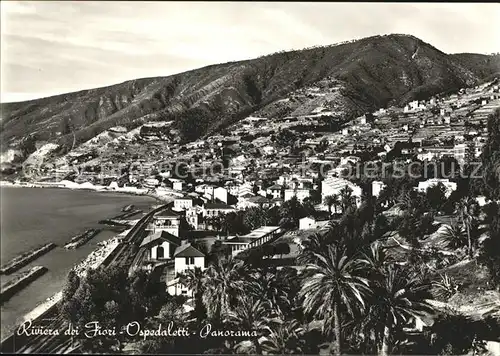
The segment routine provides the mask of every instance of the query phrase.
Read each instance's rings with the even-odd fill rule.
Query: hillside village
[[[316,98],[310,107],[275,117],[250,116],[212,135],[190,142],[183,142],[170,122],[150,122],[132,130],[121,127],[111,128],[61,156],[55,155],[57,145],[47,144],[41,147],[24,162],[22,171],[13,181],[20,185],[50,186],[152,195],[169,204],[169,208],[155,215],[140,246],[132,270],[158,271],[169,295],[180,297],[177,301],[187,313],[197,313],[206,302],[193,274],[211,271],[220,259],[240,261],[247,266],[254,266],[258,261],[268,267],[300,274],[316,243],[326,248],[328,239],[345,233],[344,228],[357,237],[368,235],[371,242],[379,242],[395,265],[407,266],[434,281],[431,300],[435,309],[445,314],[453,310],[479,319],[487,316],[500,317],[500,294],[490,279],[493,267],[476,263],[483,253],[483,242],[494,239],[493,232],[489,237],[487,225],[498,219],[498,193],[470,183],[460,175],[463,169],[484,158],[483,151],[494,133],[487,130],[500,106],[499,79],[472,88],[463,88],[456,93],[439,95],[426,100],[408,102],[404,107],[383,108],[343,122],[340,109],[324,98],[335,94],[335,89],[321,84],[298,90],[285,100],[300,100],[301,96]],[[408,344],[398,345],[400,352],[418,353],[422,339],[439,318],[412,315],[401,324],[400,340],[409,339]],[[408,171],[400,178],[392,174],[398,163],[406,168],[415,161],[420,164],[439,163],[445,170],[422,171],[415,177]],[[268,336],[231,346],[271,354]],[[466,221],[461,209],[463,199],[479,210]],[[478,334],[490,349],[497,346],[492,337]],[[220,292],[205,285],[205,293],[213,298]],[[291,346],[278,351],[298,352]],[[374,174],[367,171],[367,163],[374,168]],[[350,351],[358,350],[351,339]],[[268,352],[259,348],[267,342]],[[443,348],[452,341],[443,339]],[[313,353],[325,350],[313,349]]]

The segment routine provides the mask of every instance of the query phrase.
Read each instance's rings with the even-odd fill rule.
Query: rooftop
[[[176,248],[175,252],[174,253],[174,257],[205,257],[205,254],[200,251],[194,247],[189,243],[187,243]]]
[[[254,230],[248,234],[241,236],[242,238],[246,238],[257,239],[269,234],[281,228],[279,227],[281,226],[263,226],[259,228]]]
[[[224,209],[229,210],[234,209],[233,207],[223,203],[206,203],[204,206],[205,209]]]
[[[167,208],[159,213],[155,214],[155,217],[179,217],[179,214],[178,214],[170,209],[171,208]]]
[[[166,231],[159,231],[147,236],[142,242],[140,246],[141,247],[156,243],[156,242],[163,241],[167,241],[171,243],[176,245],[180,245],[180,240],[178,237],[171,234]]]

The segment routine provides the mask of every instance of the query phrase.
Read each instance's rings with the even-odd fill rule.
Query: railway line
[[[17,328],[12,335],[2,341],[0,353],[10,352],[17,353],[45,353],[43,354],[74,352],[78,350],[78,346],[71,336],[63,334],[69,326],[65,319],[59,314],[59,309],[60,303],[56,303],[51,309],[44,313],[43,318],[38,318],[36,327],[48,330],[59,330],[59,335],[17,335]],[[146,228],[156,213],[166,208],[168,205],[162,205],[146,214],[132,228],[115,249],[114,252],[101,264],[105,268],[116,267],[130,269],[138,251],[141,242],[146,233]]]

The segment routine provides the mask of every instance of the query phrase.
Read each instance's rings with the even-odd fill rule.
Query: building
[[[314,218],[310,217],[305,217],[300,219],[299,220],[299,230],[304,230],[313,229],[315,226],[316,221]]]
[[[282,191],[283,187],[280,185],[278,183],[267,188],[266,192],[267,194],[272,196],[273,199],[276,199],[281,198]]]
[[[188,208],[186,211],[186,220],[189,225],[194,229],[198,229],[202,221],[203,217],[202,208],[198,206],[193,206],[195,207]]]
[[[152,261],[167,260],[172,258],[174,254],[176,248],[181,245],[180,239],[178,237],[171,234],[166,231],[157,231],[147,236],[142,242],[140,246],[142,248],[146,248],[147,254],[147,260]]]
[[[383,189],[384,189],[386,185],[383,182],[379,181],[373,181],[372,184],[372,196],[378,197]]]
[[[205,267],[205,255],[200,251],[188,243],[179,246],[175,251],[174,256],[174,272],[177,277],[172,280],[167,282],[167,290],[170,295],[182,295],[194,297],[193,292],[189,287],[183,284],[177,274],[184,273],[190,269],[199,268],[204,271]]]
[[[227,204],[228,200],[228,192],[226,188],[222,187],[218,187],[214,189],[213,190],[213,195],[214,199],[217,199]]]
[[[231,250],[232,256],[235,256],[242,251],[252,247],[259,246],[263,244],[271,241],[280,236],[284,231],[281,227],[277,226],[263,226],[259,228],[254,230],[248,234],[241,236],[232,237],[227,239],[222,242],[225,245],[229,245]]]
[[[235,211],[235,208],[226,204],[222,203],[207,203],[205,204],[204,204],[202,212],[203,212],[203,217],[212,217],[217,216]]]
[[[189,243],[185,243],[177,247],[173,255],[175,265],[174,269],[176,274],[183,273],[189,269],[199,268],[203,270],[205,269],[205,254],[197,249]]]
[[[248,208],[255,207],[268,208],[274,205],[271,200],[266,197],[260,196],[261,195],[257,196],[253,196],[239,197],[238,199],[237,208],[239,209],[243,209],[243,210]]]
[[[355,200],[356,205],[358,208],[361,203],[362,192],[362,188],[347,180],[342,178],[333,177],[329,177],[322,181],[321,186],[321,190],[322,202],[326,196],[332,195],[336,195],[340,196],[341,191],[346,187],[351,189],[351,193]]]
[[[463,143],[459,144],[456,144],[453,148],[453,155],[455,158],[459,163],[459,164],[463,164],[465,161],[466,152],[467,148],[467,144]]]
[[[417,189],[420,192],[426,192],[428,188],[436,185],[440,183],[446,188],[445,195],[448,198],[451,194],[451,193],[457,189],[457,183],[453,182],[450,182],[449,179],[441,179],[435,178],[433,179],[429,179],[423,182],[419,182]]]
[[[310,197],[310,190],[308,189],[285,189],[284,194],[284,201],[286,201],[290,200],[295,196],[298,198],[296,199],[302,202],[306,198]]]
[[[176,213],[170,209],[165,209],[159,213],[155,214],[153,218],[152,223],[148,226],[147,230],[152,230],[153,232],[162,231],[166,231],[171,234],[175,236],[179,237],[180,220],[180,216]]]
[[[173,181],[173,190],[180,191],[182,191],[184,187],[184,182],[180,180],[177,180]]]
[[[186,210],[192,207],[193,205],[193,199],[188,197],[183,197],[185,198],[178,198],[174,200],[174,209],[177,210]]]

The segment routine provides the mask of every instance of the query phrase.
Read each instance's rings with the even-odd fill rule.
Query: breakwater
[[[7,283],[1,288],[0,299],[2,303],[7,300],[25,286],[46,272],[47,268],[40,266],[35,266],[29,270],[22,273]]]
[[[85,231],[85,232],[74,237],[64,246],[67,249],[74,249],[79,247],[89,241],[98,234],[101,230],[102,229],[89,229]]]
[[[18,256],[11,260],[0,268],[0,274],[10,274],[18,270],[31,262],[41,256],[45,254],[57,246],[53,243],[48,243],[41,246],[39,246]]]

